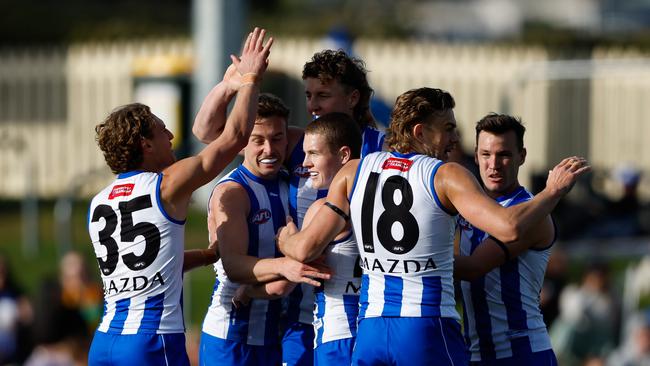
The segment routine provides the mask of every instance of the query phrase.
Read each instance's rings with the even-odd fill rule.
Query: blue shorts
[[[354,337],[326,342],[318,346],[314,349],[314,366],[343,365],[350,365],[352,361],[352,354],[356,337]]]
[[[313,325],[297,322],[290,324],[284,334],[282,341],[282,361],[283,365],[292,366],[309,366],[313,365],[314,357],[314,332]]]
[[[136,365],[140,366],[151,365],[190,365],[185,346],[185,337],[184,333],[164,334],[136,334],[130,335],[112,334],[96,331],[88,355],[88,362],[89,366],[128,365]]]
[[[280,364],[280,355],[281,353],[279,345],[259,346],[255,346],[229,340],[218,338],[202,332],[199,350],[199,365],[203,366],[222,365],[226,366],[245,365],[276,366]]]
[[[359,323],[356,342],[352,358],[352,365],[467,365],[469,361],[467,351],[461,333],[459,324],[455,319],[435,317],[418,318],[400,317],[376,317],[361,319]]]

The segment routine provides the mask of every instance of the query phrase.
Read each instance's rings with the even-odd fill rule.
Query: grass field
[[[50,201],[39,201],[39,224],[29,230],[35,230],[38,236],[38,250],[32,255],[26,252],[23,245],[23,227],[21,215],[21,204],[17,201],[0,201],[0,255],[5,256],[8,260],[14,279],[31,298],[35,297],[42,281],[46,279],[56,279],[58,271],[58,261],[64,250],[56,242],[54,213],[54,203]],[[185,275],[184,301],[187,326],[192,327],[200,326],[209,302],[214,281],[214,273],[211,266],[195,269]],[[74,202],[72,213],[70,248],[83,254],[94,279],[100,282],[99,273],[93,249],[88,236],[86,225],[88,202]],[[191,211],[186,226],[186,248],[199,248],[207,246],[206,214],[202,211]]]

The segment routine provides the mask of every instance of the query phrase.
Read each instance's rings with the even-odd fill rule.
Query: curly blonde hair
[[[414,126],[419,123],[425,123],[432,117],[443,115],[455,107],[455,102],[452,96],[446,91],[439,89],[423,87],[423,88],[409,90],[398,97],[391,116],[391,121],[387,130],[386,143],[390,150],[396,151],[402,153],[416,152],[415,139],[412,133]]]
[[[143,159],[143,155],[141,141],[144,138],[152,138],[153,134],[153,130],[156,123],[155,117],[148,106],[138,103],[133,103],[115,109],[104,121],[95,127],[97,144],[103,153],[106,162],[114,174],[118,174],[134,170],[141,166]]]

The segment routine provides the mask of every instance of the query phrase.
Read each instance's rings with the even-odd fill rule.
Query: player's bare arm
[[[441,166],[433,182],[444,206],[453,212],[458,212],[475,226],[492,235],[502,242],[514,242],[523,239],[523,234],[549,214],[562,197],[568,192],[579,177],[591,169],[583,158],[572,157],[563,160],[550,171],[545,189],[531,200],[527,202],[507,208],[502,207],[485,194],[475,178],[464,168],[454,163],[449,163]]]
[[[335,238],[345,227],[347,222],[339,212],[335,211],[334,207],[339,210],[345,215],[349,215],[350,210],[348,196],[351,191],[359,161],[357,158],[347,163],[335,176],[330,186],[326,202],[335,207],[324,205],[319,208],[315,215],[318,219],[317,224],[304,227],[302,231],[298,232],[295,224],[291,223],[279,230],[278,235],[278,246],[282,252],[301,247],[312,248],[323,248]],[[312,260],[316,258],[306,258]]]
[[[236,155],[246,144],[253,127],[257,109],[257,101],[259,90],[256,81],[240,87],[233,109],[228,118],[222,134],[205,148],[198,155],[181,160],[172,165],[163,171],[164,177],[161,186],[161,197],[169,214],[177,219],[186,217],[187,205],[193,191],[213,179]],[[264,31],[256,28],[247,39],[240,59],[232,57],[238,72],[243,75],[252,73],[260,76],[266,70],[272,39],[270,39],[264,44]]]
[[[292,292],[296,285],[296,284],[287,280],[278,280],[267,283],[250,285],[243,285],[237,288],[232,300],[236,307],[248,305],[251,299],[264,299],[271,300],[281,298],[287,296]]]
[[[256,28],[248,35],[242,50],[242,54],[239,58],[233,55],[230,55],[232,62],[224,74],[222,81],[213,88],[203,102],[193,124],[192,131],[196,138],[202,142],[208,144],[218,138],[223,132],[226,120],[225,115],[226,110],[230,101],[239,90],[244,83],[247,84],[252,82],[259,83],[268,64],[268,53],[266,59],[264,59],[264,65],[254,65],[263,67],[262,73],[248,66],[254,66],[249,63],[246,53],[259,47],[263,41],[267,30]],[[273,39],[269,38],[266,45],[270,49]],[[242,62],[247,63],[242,66]]]
[[[198,267],[207,266],[216,262],[220,258],[217,251],[215,246],[202,249],[190,249],[184,251],[183,268],[183,272],[193,269]]]
[[[203,249],[193,249],[184,251],[184,255],[183,270],[184,272],[198,267],[205,266],[215,263],[220,258],[218,248],[218,243],[216,235],[209,235],[209,244],[207,248]],[[216,229],[214,217],[208,216],[208,233],[215,233]]]
[[[248,237],[247,219],[250,208],[249,200],[245,189],[237,183],[227,182],[217,186],[210,202],[210,208],[216,220],[216,235],[224,269],[232,281],[244,284],[262,283],[284,278],[294,282],[302,282],[318,286],[318,282],[314,278],[328,279],[329,275],[312,266],[306,265],[286,257],[280,258],[259,258],[247,255]]]
[[[319,243],[313,242],[312,245],[307,245],[302,247],[298,246],[293,246],[289,247],[285,246],[280,247],[280,249],[284,255],[304,263],[310,262],[320,257],[329,243]],[[316,218],[318,212],[327,200],[326,198],[322,198],[315,201],[308,209],[303,220],[303,229],[307,227],[311,224],[320,225],[321,220]],[[349,233],[349,222],[342,232],[337,235],[334,240],[340,239]],[[297,229],[290,228],[288,232],[295,233]],[[293,223],[289,224],[290,217],[287,218],[288,225],[295,225]]]
[[[227,107],[237,93],[242,83],[242,76],[233,62],[225,71],[222,81],[217,84],[209,93],[204,100],[195,118],[192,129],[193,134],[202,142],[207,144],[219,137],[225,127]]]
[[[543,248],[551,245],[555,236],[555,229],[550,216],[548,216],[539,223],[535,225],[527,232],[523,235],[523,239],[519,241],[508,243],[497,243],[494,239],[489,237],[481,242],[472,253],[470,256],[454,256],[454,278],[462,280],[471,281],[480,277],[486,274],[493,269],[498,267],[505,263],[507,260],[515,258],[530,248]],[[504,245],[506,249],[504,249],[499,245]]]
[[[213,216],[209,215],[207,221],[209,244],[207,248],[203,249],[185,250],[184,255],[183,272],[187,271],[197,267],[210,265],[216,262],[220,257],[218,249],[218,241],[216,235],[216,221]]]

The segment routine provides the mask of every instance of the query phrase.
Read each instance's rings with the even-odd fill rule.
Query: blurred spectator
[[[608,358],[608,366],[650,366],[650,307],[632,317],[627,332],[623,337],[623,341],[618,349]]]
[[[596,237],[595,234],[590,232],[595,225],[606,212],[609,202],[606,198],[594,190],[594,182],[598,177],[592,173],[588,173],[584,179],[578,180],[571,192],[566,197],[562,199],[553,212],[553,217],[557,228],[558,240],[568,240],[592,237]],[[545,186],[547,177],[547,173],[533,175],[533,180],[534,192],[540,192]]]
[[[573,365],[581,365],[585,362],[592,359],[597,360],[606,355],[613,347],[615,339],[614,334],[616,326],[618,310],[609,291],[609,272],[606,265],[599,263],[592,263],[585,272],[580,286],[570,285],[563,290],[560,296],[560,314],[550,329],[550,333],[554,349],[558,358],[559,364],[568,366]]]
[[[623,165],[614,170],[613,174],[621,185],[623,192],[620,199],[612,203],[609,212],[613,219],[619,222],[615,232],[621,236],[635,236],[644,234],[639,218],[639,214],[641,206],[638,195],[638,188],[641,176],[641,172],[632,165]]]
[[[641,172],[631,164],[623,164],[612,171],[611,176],[620,186],[622,194],[620,198],[612,201],[608,201],[603,213],[598,219],[593,221],[585,233],[584,237],[597,238],[628,237],[647,235],[641,222],[641,204],[638,195],[638,188],[641,177]]]
[[[0,364],[17,363],[22,363],[25,357],[30,351],[30,345],[28,341],[28,334],[27,330],[32,318],[32,311],[30,302],[14,282],[12,276],[7,260],[0,255]]]
[[[586,359],[582,364],[582,366],[606,366],[604,357],[598,356],[591,356]]]
[[[34,338],[37,345],[33,352],[24,365],[29,366],[63,366],[84,365],[87,361],[87,353],[90,343],[90,335],[98,323],[101,313],[102,295],[100,287],[89,279],[84,260],[82,256],[75,252],[68,252],[60,261],[58,282],[44,280],[35,307]]]
[[[35,305],[34,329],[33,334],[36,347],[25,363],[26,366],[71,366],[86,363],[86,356],[89,345],[88,334],[84,320],[76,309],[69,309],[62,305],[61,287],[57,282],[45,280],[40,288]]]
[[[103,309],[103,295],[101,286],[90,278],[87,265],[83,257],[77,252],[71,251],[64,255],[60,262],[59,274],[59,278],[62,289],[61,297],[62,305],[69,309],[77,309],[86,323],[87,327],[90,332],[94,332],[101,318]]]
[[[540,307],[546,325],[548,329],[559,314],[559,303],[560,295],[567,282],[567,256],[565,251],[556,243],[551,252],[540,296]]]

